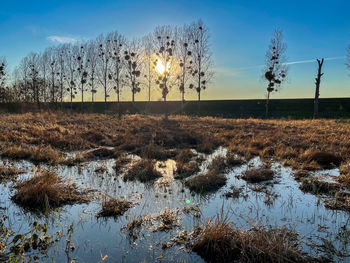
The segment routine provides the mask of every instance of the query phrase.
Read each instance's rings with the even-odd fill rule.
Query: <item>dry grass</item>
[[[343,160],[341,157],[331,153],[318,151],[310,150],[309,150],[304,153],[304,157],[306,160],[310,162],[314,162],[325,168],[339,167],[339,166]]]
[[[16,184],[15,187],[17,191],[12,197],[13,201],[22,206],[35,210],[44,210],[51,207],[58,207],[65,204],[82,203],[90,201],[86,194],[77,190],[76,186],[70,183],[64,181],[58,176],[54,173],[50,171],[38,171],[35,175],[28,179],[22,181]]]
[[[154,216],[154,220],[158,221],[159,223],[159,225],[155,227],[152,231],[154,232],[163,231],[168,231],[178,226],[180,226],[179,209],[174,209],[166,208],[158,213],[158,214]]]
[[[255,168],[257,169],[253,169],[245,171],[242,175],[241,178],[251,183],[257,183],[269,180],[272,180],[274,176],[274,172],[271,169],[267,168]]]
[[[103,166],[99,166],[95,168],[95,173],[105,173],[109,170],[108,169],[105,165],[101,165]]]
[[[341,189],[341,185],[339,183],[335,182],[331,182],[323,181],[319,178],[303,178],[301,183],[299,187],[300,187],[300,189],[306,192],[310,192],[315,194],[322,193],[327,193],[334,194],[340,190]]]
[[[240,158],[230,151],[228,151],[225,156],[218,156],[213,159],[211,163],[208,167],[209,170],[212,170],[217,172],[220,173],[226,172],[228,169],[238,165],[240,165],[244,163],[244,159]]]
[[[161,173],[156,170],[155,167],[155,162],[151,160],[143,159],[131,167],[123,177],[124,181],[127,181],[138,180],[141,182],[148,182],[156,179],[162,177]]]
[[[116,151],[126,151],[132,153],[151,155],[145,145],[152,145],[158,153],[152,156],[158,156],[159,151],[165,151],[169,156],[171,149],[187,149],[192,148],[202,152],[211,152],[219,146],[229,146],[230,152],[239,154],[248,159],[258,156],[280,160],[297,169],[320,169],[329,165],[338,166],[340,161],[350,160],[350,120],[268,120],[246,119],[224,119],[208,117],[201,118],[182,116],[170,116],[168,121],[164,121],[161,117],[152,116],[126,115],[119,119],[112,116],[95,114],[37,113],[29,113],[25,114],[5,114],[0,117],[0,149],[9,156],[24,159],[30,159],[33,151],[30,147],[37,147],[41,148],[50,146],[56,153],[52,158],[32,158],[44,161],[57,160],[57,155],[60,151],[94,149],[103,146],[114,146]]]
[[[345,186],[348,188],[350,188],[350,167],[349,163],[346,165],[342,165],[340,168],[340,175],[337,179]]]
[[[57,164],[61,161],[63,157],[62,153],[60,153],[56,150],[54,150],[50,145],[44,146],[46,145],[41,145],[37,146],[11,146],[7,148],[4,149],[1,156],[13,159],[22,159],[29,160],[35,163],[39,163],[42,162],[52,164]]]
[[[222,156],[218,156],[214,158],[208,167],[209,170],[216,171],[218,173],[222,173],[227,169],[226,158]]]
[[[295,172],[294,175],[295,180],[300,181],[301,179],[309,177],[309,171],[305,170],[299,170]]]
[[[6,165],[0,165],[0,183],[2,183],[7,182],[7,181],[16,179],[16,177],[20,174],[25,173],[26,171],[18,169],[12,166],[13,167],[10,167]]]
[[[259,262],[263,263],[308,262],[312,262],[312,259],[305,256],[302,251],[300,242],[297,235],[294,231],[290,231],[284,228],[274,228],[266,229],[261,226],[253,228],[249,230],[240,230],[234,227],[233,223],[229,221],[224,217],[218,215],[215,219],[207,222],[200,232],[198,236],[192,244],[192,250],[198,254],[208,262]]]
[[[217,172],[213,170],[209,170],[206,174],[199,174],[189,179],[185,182],[186,186],[189,187],[190,190],[201,193],[209,192],[218,190],[219,189],[226,184],[227,179],[224,174],[217,173]]]
[[[101,159],[114,158],[118,156],[119,154],[119,152],[113,149],[110,149],[105,147],[101,147],[87,152],[84,154],[83,155],[83,159],[87,160],[85,161]]]
[[[336,193],[333,198],[334,199],[328,200],[326,198],[325,205],[326,207],[331,209],[338,210],[343,210],[350,211],[350,194],[347,192],[336,192]]]
[[[115,165],[113,167],[117,173],[118,172],[123,168],[123,167],[129,163],[131,159],[127,156],[123,154],[124,155],[119,156],[115,161]]]
[[[180,163],[187,163],[191,161],[194,156],[195,156],[191,150],[192,149],[186,148],[182,150],[181,150],[176,157],[176,161]]]
[[[128,209],[132,207],[132,203],[129,201],[125,200],[121,200],[117,198],[112,198],[108,200],[104,200],[101,205],[101,210],[98,214],[99,217],[117,217],[123,215]]]
[[[176,173],[174,177],[176,179],[183,179],[193,175],[194,174],[199,171],[199,164],[195,161],[184,162],[178,161],[176,163]]]

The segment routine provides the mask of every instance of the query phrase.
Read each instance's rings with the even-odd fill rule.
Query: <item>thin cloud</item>
[[[54,35],[52,36],[48,36],[47,39],[52,42],[54,43],[65,44],[73,44],[79,41],[81,39],[73,37],[59,36]]]

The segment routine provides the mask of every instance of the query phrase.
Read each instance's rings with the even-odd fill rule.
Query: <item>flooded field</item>
[[[191,250],[191,240],[180,239],[184,236],[218,215],[225,215],[238,229],[247,230],[261,226],[284,228],[295,231],[299,234],[302,250],[320,261],[332,259],[336,262],[347,262],[350,246],[348,242],[349,234],[349,213],[345,211],[329,209],[324,206],[328,199],[327,194],[314,194],[300,190],[300,182],[295,181],[293,169],[272,161],[268,165],[273,172],[273,179],[260,182],[249,182],[243,178],[246,171],[255,169],[266,165],[258,156],[247,162],[225,170],[224,174],[227,180],[223,186],[211,191],[191,191],[185,182],[200,174],[207,173],[214,160],[227,155],[227,149],[221,146],[211,154],[194,153],[193,159],[200,163],[198,171],[185,179],[176,179],[176,161],[171,159],[154,163],[156,171],[161,172],[161,177],[149,182],[131,181],[125,180],[124,176],[132,166],[140,162],[140,157],[133,155],[126,156],[128,161],[118,172],[115,166],[116,162],[115,158],[84,162],[77,166],[59,165],[55,166],[45,165],[36,166],[28,161],[11,161],[3,159],[3,165],[17,168],[26,172],[17,176],[19,181],[33,175],[37,169],[52,171],[75,184],[80,190],[89,189],[88,194],[91,198],[91,202],[64,206],[39,213],[31,211],[14,203],[11,199],[15,192],[14,182],[6,182],[0,185],[0,213],[7,216],[3,221],[5,226],[12,229],[16,233],[26,233],[31,230],[31,225],[35,222],[46,225],[48,235],[57,239],[40,252],[32,250],[25,253],[26,262],[29,258],[42,262],[206,262],[199,255]],[[112,198],[129,201],[129,205],[125,212],[113,217],[99,217],[102,202]],[[320,177],[331,183],[339,174],[339,168],[309,173],[309,177]],[[66,158],[77,156],[78,152],[68,154]]]
[[[0,262],[248,262],[349,262],[350,160],[350,122],[345,120],[290,121],[286,120],[241,120],[179,116],[169,116],[168,121],[158,116],[129,115],[118,117],[107,115],[82,114],[62,115],[55,113],[29,113],[25,114],[0,116]]]

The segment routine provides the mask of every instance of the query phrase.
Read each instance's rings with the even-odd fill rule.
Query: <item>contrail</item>
[[[316,62],[316,57],[315,59],[301,60],[289,62],[283,63],[285,65],[291,65],[300,64],[311,63]],[[266,65],[259,65],[255,66],[245,67],[235,68],[231,68],[234,70],[243,71],[253,69],[261,68],[265,66]],[[325,58],[325,61],[338,60],[344,59],[347,57],[343,56],[340,56],[336,57],[331,57]]]
[[[307,60],[303,60],[291,62],[282,63],[285,65],[303,64],[306,63],[312,63],[316,61],[316,59],[311,59]],[[340,56],[336,57],[333,57],[325,58],[325,62],[326,61],[334,60],[345,59],[345,56]]]

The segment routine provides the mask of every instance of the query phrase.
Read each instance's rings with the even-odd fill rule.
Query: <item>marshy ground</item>
[[[0,210],[1,220],[0,261],[15,257],[40,261],[69,262],[181,262],[327,262],[345,262],[349,261],[350,175],[350,120],[274,120],[199,118],[173,115],[167,120],[154,116],[131,115],[121,116],[83,114],[47,113],[10,114],[0,116]]]

